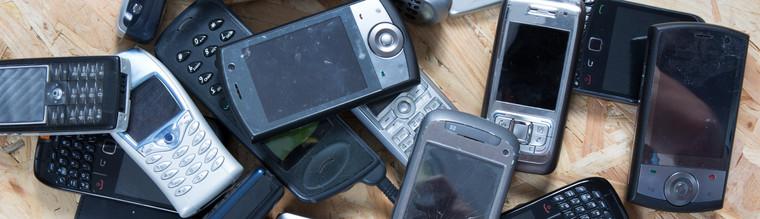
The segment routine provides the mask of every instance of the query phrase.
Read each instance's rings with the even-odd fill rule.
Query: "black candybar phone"
[[[120,37],[127,37],[139,43],[147,43],[151,41],[156,33],[158,26],[160,23],[165,7],[165,0],[122,0],[122,5],[120,11],[120,15],[117,19],[117,32]]]
[[[532,201],[518,205],[518,206],[502,214],[500,219],[514,219],[561,218],[570,219],[574,218],[587,219],[593,218],[612,219],[627,219],[628,215],[620,199],[612,186],[606,179],[598,177],[590,177],[573,183],[542,196]]]
[[[540,0],[511,0],[508,4],[504,4],[500,16],[487,84],[482,116],[514,133],[520,142],[520,150],[518,171],[541,174],[551,173],[556,167],[558,161],[571,87],[572,73],[575,64],[577,47],[584,17],[583,1],[565,0],[556,1]]]
[[[39,138],[35,153],[34,172],[36,178],[45,185],[55,188],[73,192],[105,198],[170,212],[176,212],[168,200],[159,189],[131,158],[127,156],[117,143],[107,134],[97,135],[55,136],[48,137],[44,136]]]
[[[649,42],[645,84],[639,110],[633,158],[628,190],[628,201],[647,207],[660,210],[680,212],[696,212],[714,210],[722,208],[730,163],[748,47],[749,35],[720,26],[694,22],[674,22],[654,25],[650,28],[648,36]]]
[[[45,58],[9,60],[0,61],[0,113],[0,134],[48,134],[55,135],[78,134],[95,134],[126,130],[128,121],[129,107],[128,75],[129,69],[129,62],[116,56],[92,56],[85,57]]]
[[[80,198],[75,217],[75,219],[101,219],[105,218],[112,219],[132,219],[136,218],[163,219],[181,219],[178,214],[146,207],[99,197],[83,195]]]
[[[220,46],[253,34],[221,0],[197,0],[176,17],[160,36],[156,43],[155,50],[156,55],[180,82],[187,92],[193,95],[195,100],[205,107],[215,116],[217,120],[242,141],[246,142],[250,139],[245,131],[236,121],[229,104],[221,75],[214,64]]]
[[[575,78],[573,84],[577,92],[630,104],[638,104],[643,71],[645,53],[643,51],[646,45],[632,41],[638,37],[645,37],[650,26],[655,24],[678,21],[684,21],[703,22],[701,18],[695,15],[636,3],[622,0],[597,0],[589,12],[579,49],[579,54],[575,70]]]
[[[393,218],[496,218],[500,213],[514,172],[520,145],[516,137],[503,128],[484,119],[461,112],[446,110],[436,110],[427,114],[422,123],[412,155],[409,161],[400,194],[398,204],[394,207]]]
[[[282,186],[279,181],[264,169],[260,168],[250,173],[247,177],[233,187],[229,193],[220,201],[216,205],[204,218],[209,219],[238,219],[242,218],[253,219],[263,218],[281,198],[283,194]]]
[[[224,80],[232,107],[244,130],[252,136],[252,141],[258,141],[283,131],[301,126],[324,116],[362,104],[371,98],[397,93],[419,83],[419,73],[414,51],[402,20],[389,0],[366,0],[349,3],[275,28],[263,33],[223,46],[219,54],[218,69],[225,71]]]

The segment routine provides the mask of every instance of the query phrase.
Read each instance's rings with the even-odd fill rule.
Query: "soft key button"
[[[200,132],[199,132],[193,137],[192,144],[194,146],[198,145],[205,137],[205,132],[201,130]]]

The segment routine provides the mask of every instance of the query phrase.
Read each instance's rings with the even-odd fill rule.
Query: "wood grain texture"
[[[718,211],[704,213],[682,214],[656,211],[627,203],[626,207],[633,218],[760,218],[760,108],[760,48],[757,43],[760,36],[760,2],[756,0],[639,0],[638,2],[696,14],[710,22],[730,27],[749,34],[752,38],[746,70],[724,207]],[[559,164],[555,172],[544,176],[516,173],[503,208],[508,209],[584,177],[601,176],[611,181],[620,195],[624,198],[631,158],[631,150],[635,133],[636,107],[573,94],[570,104]],[[115,23],[120,1],[0,0],[0,59],[55,56],[112,54],[126,48],[133,47],[134,43],[116,38]],[[493,8],[481,12],[449,19],[440,24],[429,26],[408,25],[420,66],[436,82],[460,110],[476,115],[480,113],[498,17],[499,9]],[[26,147],[12,154],[0,154],[0,218],[72,218],[75,211],[78,195],[49,188],[38,182],[32,174],[34,142],[28,137]],[[349,190],[325,201],[315,204],[298,203],[288,192],[271,213],[270,218],[283,211],[316,218],[389,218],[393,207],[376,188],[358,184]],[[259,32],[320,11],[338,4],[337,0],[306,1],[266,0],[227,0],[235,11],[252,30]],[[388,174],[397,185],[404,169],[354,120],[348,120],[387,162]],[[169,0],[162,24],[163,28],[192,1],[186,0]],[[232,146],[231,151],[249,167],[257,165],[255,159],[243,149]]]

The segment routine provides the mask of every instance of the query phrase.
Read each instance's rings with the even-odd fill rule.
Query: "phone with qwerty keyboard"
[[[0,113],[0,134],[47,134],[51,135],[96,134],[126,130],[130,101],[128,87],[128,61],[115,56],[92,56],[86,57],[46,58],[7,60],[0,62]]]
[[[612,219],[627,219],[628,216],[619,197],[610,183],[603,178],[597,177],[591,177],[573,183],[527,203],[522,204],[502,214],[501,219],[515,218],[520,219],[543,218],[568,218],[589,219],[593,218]]]
[[[93,135],[43,136],[39,138],[35,154],[34,171],[35,177],[44,184],[51,187],[68,191],[135,204],[165,211],[175,212],[173,207],[156,186],[131,158],[127,157],[124,152],[108,134]]]

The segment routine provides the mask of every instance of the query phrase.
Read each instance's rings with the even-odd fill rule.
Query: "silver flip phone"
[[[508,129],[515,134],[521,143],[518,171],[542,174],[548,174],[555,169],[560,148],[570,90],[570,84],[577,46],[582,23],[585,17],[585,11],[581,0],[512,0],[503,6],[499,21],[487,86],[482,116]]]
[[[393,212],[393,218],[497,218],[500,214],[514,170],[518,154],[519,144],[515,136],[503,128],[486,120],[466,113],[448,110],[437,110],[428,114],[423,121],[401,188],[398,201]]]
[[[154,57],[142,49],[131,49],[117,54],[133,63],[130,74],[131,78],[132,106],[129,126],[125,132],[110,133],[124,151],[134,160],[159,188],[174,207],[181,217],[191,217],[219,195],[238,178],[242,171],[242,167],[226,149],[210,127],[190,97],[166,67]]]
[[[447,98],[427,75],[423,72],[421,76],[420,84],[410,90],[362,105],[352,109],[353,114],[357,117],[402,164],[406,165],[409,157],[412,151],[418,129],[424,117],[430,112],[437,109],[455,109],[454,105]]]

